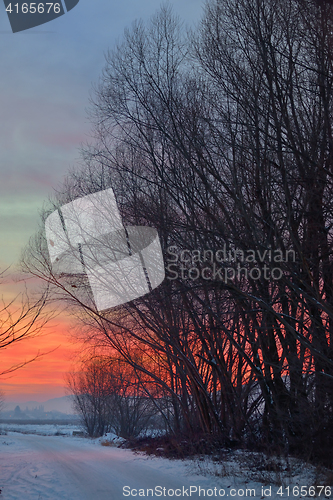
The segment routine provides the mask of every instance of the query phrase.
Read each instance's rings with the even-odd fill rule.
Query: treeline
[[[93,357],[81,364],[81,370],[68,374],[67,381],[67,386],[72,397],[74,410],[80,416],[81,424],[85,432],[91,437],[102,436],[107,433],[112,432],[121,437],[128,439],[134,438],[148,431],[164,431],[165,429],[152,398],[148,396],[142,388],[141,380],[137,377],[135,372],[129,364],[116,357],[109,356],[105,357]]]
[[[166,278],[162,285],[143,297],[102,314],[78,296],[68,277],[60,278],[52,272],[43,235],[36,238],[24,256],[27,269],[52,284],[58,295],[77,306],[85,338],[104,352],[116,353],[132,369],[142,393],[151,398],[171,433],[195,437],[204,435],[249,446],[266,446],[285,453],[295,453],[332,463],[333,435],[333,373],[332,204],[333,146],[332,123],[333,74],[333,6],[308,0],[212,0],[207,3],[201,24],[191,32],[165,7],[147,24],[139,21],[126,31],[119,45],[107,54],[105,68],[94,94],[91,112],[95,141],[83,151],[83,165],[70,175],[54,206],[112,186],[125,224],[157,228],[166,261]],[[239,251],[233,260],[207,262],[194,253],[211,250],[214,255],[225,246]],[[262,259],[239,259],[239,254],[266,256]]]

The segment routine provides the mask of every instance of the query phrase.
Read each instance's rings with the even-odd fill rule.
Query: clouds
[[[11,31],[3,2],[0,2],[0,65],[1,69],[0,90],[0,270],[18,261],[22,248],[38,227],[39,211],[54,189],[60,185],[69,168],[77,163],[80,145],[89,138],[90,126],[86,113],[92,84],[97,81],[104,65],[104,53],[113,46],[126,27],[139,17],[147,19],[155,13],[161,3],[155,0],[122,0],[81,0],[72,11],[49,23],[14,35]],[[43,397],[63,394],[63,375],[70,367],[65,354],[73,350],[63,334],[64,327],[57,330],[45,340],[38,338],[11,349],[6,359],[2,356],[2,363],[6,366],[31,358],[40,350],[46,353],[52,346],[63,345],[60,349],[19,371],[5,385],[7,394],[30,391],[33,397],[43,392]],[[202,0],[174,0],[171,4],[176,12],[189,23],[200,19]],[[0,290],[5,297],[13,297],[9,285],[7,290]]]
[[[34,232],[38,216],[38,209],[54,188],[59,185],[69,168],[75,164],[79,155],[78,148],[89,137],[90,125],[86,117],[86,109],[92,84],[97,81],[104,64],[104,54],[122,34],[125,27],[139,17],[146,19],[153,15],[159,6],[157,0],[125,0],[121,2],[106,0],[82,0],[72,11],[49,23],[20,33],[12,34],[3,4],[0,9],[0,58],[2,76],[0,82],[0,212],[0,262],[6,262],[9,254],[11,263],[20,254],[20,247],[26,243],[28,231]],[[174,9],[189,22],[197,20],[201,12],[201,0],[177,0],[174,4]],[[10,204],[13,209],[13,218],[4,214]],[[30,204],[28,212],[24,207],[26,202]],[[6,238],[1,237],[1,229],[6,234]],[[16,218],[22,216],[21,224]],[[10,203],[3,200],[10,197]]]

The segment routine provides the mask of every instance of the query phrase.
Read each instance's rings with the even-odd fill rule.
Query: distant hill
[[[15,402],[6,402],[5,400],[5,405],[2,414],[10,412],[14,412],[15,408],[19,406],[21,411],[25,413],[30,413],[36,410],[39,412],[49,413],[47,412],[57,412],[69,415],[73,415],[74,413],[72,406],[72,396],[65,396],[61,397],[55,398],[42,402],[33,401],[23,402],[19,401]]]

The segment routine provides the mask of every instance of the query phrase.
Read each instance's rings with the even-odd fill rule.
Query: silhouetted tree
[[[125,224],[153,226],[158,230],[166,259],[186,249],[188,259],[174,259],[173,275],[151,293],[111,311],[98,312],[91,301],[80,298],[70,276],[59,278],[50,267],[43,235],[39,236],[26,257],[27,268],[50,283],[61,297],[78,306],[90,340],[115,350],[141,377],[148,393],[153,385],[168,396],[171,405],[161,410],[173,431],[218,436],[230,441],[260,443],[332,461],[333,386],[332,201],[332,118],[333,76],[332,60],[333,6],[306,0],[223,0],[209,0],[200,28],[189,41],[179,20],[165,7],[146,26],[139,21],[126,31],[122,42],[107,55],[106,66],[96,90],[91,112],[96,141],[82,153],[85,166],[70,175],[54,206],[112,186]],[[221,263],[221,271],[203,274],[208,262],[190,252],[200,251],[223,252],[224,245],[238,250],[233,259]],[[133,345],[150,359],[132,356]],[[199,274],[193,279],[189,273],[193,265]],[[260,265],[260,273],[250,271]]]
[[[10,301],[2,299],[2,305],[0,308],[0,349],[4,349],[13,344],[36,336],[40,334],[46,324],[52,318],[52,310],[46,307],[48,294],[47,288],[37,299],[32,298],[27,291],[20,293]],[[30,360],[22,362],[0,371],[0,375],[4,375],[12,372],[24,366],[40,356],[39,352],[36,357]],[[0,282],[3,286],[5,282],[5,277],[4,273],[0,273]]]

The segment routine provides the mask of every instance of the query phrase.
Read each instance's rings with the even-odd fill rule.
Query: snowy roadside
[[[273,459],[264,459],[262,455],[241,451],[229,452],[221,464],[205,457],[200,457],[196,460],[170,460],[159,457],[154,457],[118,448],[111,444],[115,437],[92,439],[71,436],[69,427],[67,435],[54,435],[50,426],[48,435],[32,434],[24,434],[9,431],[7,435],[0,435],[1,498],[5,500],[120,500],[124,498],[142,497],[219,498],[225,497],[234,498],[250,497],[257,500],[265,498],[301,498],[318,496],[330,498],[332,493],[327,484],[317,483],[321,472],[299,461],[290,459],[288,464]],[[323,482],[330,478],[326,473],[323,477]],[[315,494],[309,489],[312,485],[315,489]]]

